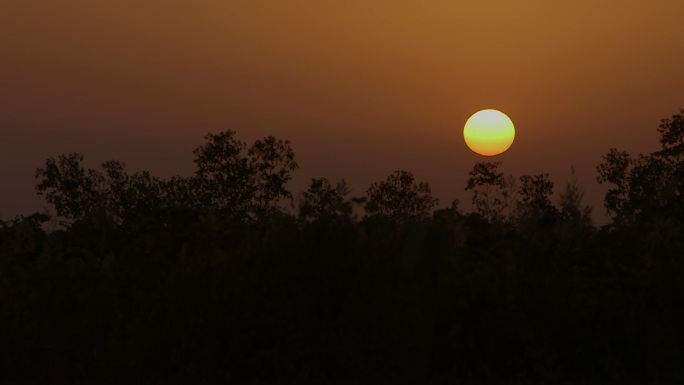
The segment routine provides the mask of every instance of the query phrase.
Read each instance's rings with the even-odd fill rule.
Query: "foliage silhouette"
[[[310,221],[331,219],[340,217],[345,218],[350,218],[353,210],[352,202],[345,199],[345,196],[351,192],[348,188],[344,179],[340,180],[333,188],[326,178],[312,179],[309,189],[301,194],[301,199],[299,207],[299,219],[306,222]]]
[[[388,384],[499,383],[503,384],[684,383],[684,329],[684,276],[682,190],[684,119],[678,114],[660,124],[662,150],[634,158],[613,148],[598,167],[599,181],[610,184],[604,203],[614,221],[596,229],[574,173],[556,203],[552,202],[553,185],[547,173],[515,179],[498,171],[499,163],[475,163],[465,188],[473,193],[474,211],[462,212],[457,202],[432,212],[437,203],[426,183],[417,183],[410,172],[398,171],[369,187],[366,197],[348,198],[349,190],[343,180],[334,185],[325,178],[312,179],[294,214],[280,206],[294,197],[285,187],[297,165],[289,142],[268,137],[248,147],[230,131],[207,135],[205,144],[195,150],[196,173],[188,177],[157,178],[146,172],[127,173],[123,163],[109,160],[98,170],[84,168],[82,155],[72,154],[51,158],[36,173],[38,194],[46,199],[65,226],[48,229],[53,217],[38,213],[0,223],[0,382],[9,384],[84,383]],[[353,209],[365,210],[360,219]]]
[[[682,218],[682,198],[684,191],[684,119],[684,110],[670,118],[662,120],[658,130],[660,136],[661,150],[647,155],[641,154],[634,159],[626,152],[612,149],[603,157],[603,161],[598,167],[598,182],[612,184],[607,192],[604,200],[607,211],[614,216],[615,223],[629,225],[643,217],[644,220],[673,216]]]
[[[216,135],[208,134],[205,138],[207,143],[193,151],[197,168],[196,176],[199,180],[197,193],[200,202],[205,207],[222,212],[229,216],[247,219],[256,219],[276,209],[281,198],[292,199],[292,194],[285,189],[285,185],[291,178],[291,172],[298,168],[289,141],[278,140],[270,136],[255,142],[245,153],[246,145],[234,138],[235,131],[227,130]]]
[[[506,179],[502,173],[497,170],[502,162],[477,162],[469,173],[470,177],[467,182],[466,190],[470,190],[473,192],[472,201],[477,213],[488,221],[497,222],[505,220],[508,212],[510,212],[511,189],[513,186],[510,178]]]
[[[591,217],[592,207],[587,205],[583,206],[582,204],[584,192],[578,183],[573,166],[571,169],[571,180],[567,183],[563,192],[560,196],[559,202],[560,210],[560,214],[565,219],[569,221],[582,223],[588,226],[591,226]]]
[[[519,195],[520,199],[517,203],[517,208],[520,216],[533,217],[552,217],[557,216],[558,210],[551,202],[550,198],[553,193],[553,184],[550,180],[548,174],[540,174],[533,176],[523,175],[520,179],[520,191]]]
[[[428,217],[432,208],[438,204],[438,199],[432,197],[430,188],[428,184],[422,182],[418,183],[414,182],[414,177],[412,173],[401,170],[397,170],[386,178],[384,181],[372,183],[367,192],[368,198],[368,202],[365,207],[367,217],[382,216],[390,218],[399,223],[403,223],[423,219]]]

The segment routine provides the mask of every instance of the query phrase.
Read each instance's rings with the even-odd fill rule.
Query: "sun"
[[[487,109],[476,112],[468,119],[463,130],[463,136],[468,147],[473,151],[478,154],[486,156],[493,156],[498,155],[504,152],[512,145],[515,135],[515,129],[511,120],[507,115],[500,111],[492,109]]]

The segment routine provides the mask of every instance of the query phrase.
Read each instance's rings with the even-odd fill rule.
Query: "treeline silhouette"
[[[473,212],[462,212],[457,203],[440,210],[428,184],[418,182],[410,172],[398,171],[371,185],[363,196],[353,196],[344,181],[313,179],[305,192],[295,197],[285,186],[298,166],[289,142],[268,137],[247,146],[230,131],[207,135],[205,144],[194,150],[196,170],[192,176],[161,179],[144,172],[128,173],[120,161],[105,162],[100,169],[85,169],[80,153],[50,158],[36,171],[37,193],[53,207],[53,214],[37,213],[0,222],[0,383],[60,383],[413,384],[492,383],[503,384],[684,383],[684,109],[659,124],[661,150],[635,157],[611,148],[598,167],[598,181],[609,185],[604,204],[613,220],[601,228],[592,225],[591,208],[582,204],[583,192],[573,176],[555,200],[548,174],[514,177],[500,173],[498,162],[477,162],[464,185],[472,194]]]

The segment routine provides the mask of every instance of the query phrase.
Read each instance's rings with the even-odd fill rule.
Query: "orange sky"
[[[83,153],[91,167],[111,158],[126,161],[131,171],[145,169],[161,176],[188,175],[193,169],[191,150],[202,143],[202,135],[231,127],[247,143],[269,134],[291,140],[300,166],[290,190],[302,192],[311,177],[347,178],[356,195],[397,168],[412,171],[419,180],[429,182],[444,207],[454,198],[469,202],[470,196],[463,189],[474,162],[485,159],[467,150],[461,132],[467,118],[478,109],[495,108],[505,112],[517,126],[516,140],[508,152],[494,159],[504,161],[504,171],[517,175],[550,172],[559,192],[574,165],[597,217],[603,215],[602,188],[597,185],[595,167],[611,146],[634,152],[650,152],[658,147],[656,128],[661,118],[677,113],[684,104],[684,22],[684,0],[564,1],[361,1],[327,2],[318,0],[282,1],[175,0],[99,1],[4,0],[0,6],[0,215],[3,219],[41,209],[42,201],[34,197],[33,172],[47,157],[75,151]]]

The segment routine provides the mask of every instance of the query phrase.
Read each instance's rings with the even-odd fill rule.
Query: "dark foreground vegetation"
[[[465,186],[472,194],[474,211],[463,213],[455,202],[450,208],[433,211],[437,204],[427,184],[416,182],[410,172],[398,171],[370,187],[362,198],[351,196],[345,184],[316,178],[302,195],[293,197],[285,186],[297,166],[289,142],[267,137],[248,147],[229,131],[206,137],[206,143],[195,151],[196,174],[163,180],[144,173],[127,173],[122,162],[105,162],[99,170],[85,169],[78,153],[51,158],[36,173],[37,191],[54,209],[54,216],[39,213],[0,223],[0,383],[165,384],[412,384],[495,383],[499,384],[684,383],[684,118],[681,113],[660,123],[660,151],[636,157],[612,149],[598,166],[599,182],[609,184],[604,203],[613,221],[600,229],[593,225],[578,184],[571,180],[555,200],[548,175],[506,177],[497,170],[499,163],[476,163]]]

